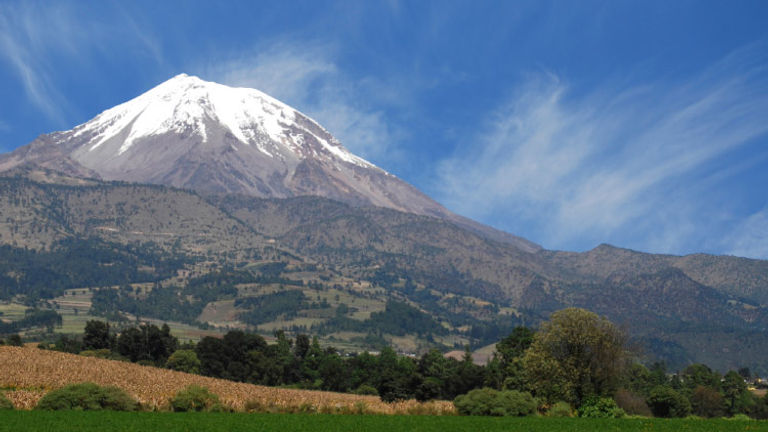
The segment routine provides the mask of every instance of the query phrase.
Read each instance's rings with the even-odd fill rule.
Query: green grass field
[[[748,421],[710,420],[623,419],[619,420],[527,418],[449,417],[417,416],[369,416],[335,415],[267,414],[184,413],[148,413],[92,412],[72,411],[66,412],[0,411],[0,431],[97,431],[101,432],[120,431],[151,431],[160,430],[169,432],[184,431],[292,431],[423,431],[450,432],[454,431],[483,432],[501,431],[508,432],[559,432],[563,431],[586,432],[616,431],[627,432],[663,432],[704,431],[709,432],[768,431],[768,422]]]

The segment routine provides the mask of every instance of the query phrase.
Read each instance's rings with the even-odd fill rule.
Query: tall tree
[[[108,323],[96,320],[90,320],[86,322],[83,338],[83,349],[88,350],[107,349],[111,349],[114,343],[114,337],[110,335],[109,327]]]
[[[523,358],[523,365],[528,383],[532,391],[550,401],[565,400],[578,407],[587,398],[594,396],[611,396],[616,389],[623,371],[629,364],[629,352],[626,346],[627,338],[625,333],[607,319],[589,311],[578,308],[568,308],[552,314],[549,322],[543,323],[533,342]]]
[[[743,410],[748,403],[748,396],[747,387],[743,377],[735,371],[730,371],[723,376],[722,386],[723,392],[728,409],[729,414],[733,415],[743,411]]]
[[[508,389],[523,390],[525,380],[522,359],[526,351],[531,345],[534,339],[534,332],[529,328],[522,326],[518,326],[506,337],[496,344],[496,350],[499,356],[501,369],[503,374],[502,383],[503,388]]]

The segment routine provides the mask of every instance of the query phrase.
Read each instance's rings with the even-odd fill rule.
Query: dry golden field
[[[412,413],[453,414],[455,410],[451,402],[429,402],[425,404],[409,401],[387,404],[376,397],[327,392],[276,388],[240,383],[118,361],[86,357],[28,347],[0,346],[0,388],[17,408],[31,409],[46,392],[74,383],[93,382],[102,385],[112,385],[122,388],[149,409],[166,409],[170,398],[178,391],[191,384],[203,385],[220,397],[222,403],[236,410],[244,410],[247,402],[280,411],[293,411],[297,410],[333,413],[342,412],[361,412],[383,414],[407,414]]]

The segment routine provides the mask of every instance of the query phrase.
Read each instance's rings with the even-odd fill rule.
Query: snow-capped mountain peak
[[[224,128],[241,144],[252,146],[265,155],[271,157],[285,158],[287,152],[300,159],[307,157],[305,135],[309,134],[319,143],[323,151],[349,163],[369,167],[373,165],[349,152],[326,131],[311,119],[287,105],[255,89],[230,87],[181,73],[136,98],[105,111],[90,121],[75,128],[71,137],[88,136],[91,144],[87,151],[94,151],[117,136],[122,136],[121,143],[115,150],[118,157],[132,148],[136,142],[144,138],[171,133],[191,133],[196,135],[204,142],[210,140],[208,126],[212,123]],[[300,127],[298,123],[309,123],[311,127]],[[313,133],[312,129],[317,129],[319,133]],[[235,143],[232,148],[239,149]]]
[[[302,195],[321,196],[356,205],[372,205],[447,219],[496,239],[508,237],[525,250],[536,250],[536,245],[505,233],[501,233],[452,213],[410,185],[350,152],[322,126],[299,111],[255,89],[230,87],[181,73],[135,98],[109,109],[71,130],[43,135],[31,143],[0,157],[0,172],[24,165],[33,164],[76,176],[166,185],[197,190],[204,193],[235,194],[281,198]]]

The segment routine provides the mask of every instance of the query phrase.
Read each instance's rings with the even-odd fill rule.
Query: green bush
[[[507,407],[507,415],[516,416],[527,416],[535,413],[536,411],[537,404],[533,397],[530,393],[513,390],[509,390],[500,392],[501,403]]]
[[[689,400],[683,395],[671,388],[666,386],[657,386],[651,390],[646,401],[654,416],[667,418],[674,417],[685,417],[691,414],[692,409]]]
[[[0,395],[0,410],[13,410],[14,406],[11,401],[6,398],[1,392]]]
[[[547,417],[571,417],[573,414],[571,406],[567,402],[561,401],[551,406],[547,412]]]
[[[46,410],[104,410],[127,411],[134,411],[139,408],[139,404],[125,392],[121,389],[111,386],[99,386],[93,383],[82,383],[69,385],[51,392],[47,394],[38,402],[37,409]]]
[[[459,413],[463,415],[502,416],[524,416],[532,414],[536,411],[536,403],[530,393],[513,390],[505,391],[499,391],[488,388],[483,388],[470,391],[468,394],[458,396],[455,400],[454,404]]]
[[[621,418],[625,416],[625,413],[623,409],[619,408],[615,401],[611,398],[604,398],[591,398],[586,400],[581,406],[578,411],[579,417],[592,418]]]
[[[369,385],[363,384],[353,391],[354,394],[361,395],[365,395],[378,396],[378,390],[374,387]]]
[[[166,367],[173,370],[189,373],[196,374],[200,373],[201,362],[194,350],[188,350],[182,349],[174,352],[168,359],[166,363]]]
[[[171,406],[173,410],[177,412],[198,411],[221,411],[224,409],[219,402],[218,396],[210,392],[207,388],[196,385],[190,385],[177,393],[171,400]]]

